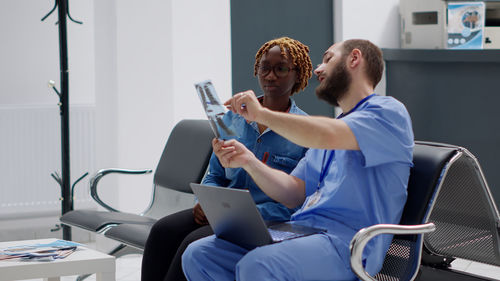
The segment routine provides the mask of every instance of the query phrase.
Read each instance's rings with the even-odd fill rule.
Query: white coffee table
[[[43,278],[48,281],[59,281],[61,276],[66,276],[96,273],[96,281],[115,281],[115,257],[84,247],[79,246],[75,252],[65,258],[52,261],[22,261],[18,259],[0,260],[0,281],[32,279],[39,278]],[[12,246],[40,243],[50,243],[58,239],[40,239],[38,240],[29,240],[5,242],[0,242],[0,249]]]

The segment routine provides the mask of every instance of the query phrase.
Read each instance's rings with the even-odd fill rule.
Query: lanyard
[[[375,93],[372,94],[364,98],[355,105],[351,110],[344,114],[345,113],[341,113],[337,118],[338,119],[340,119],[348,115],[353,112],[362,104],[369,99],[376,95]]]
[[[326,175],[327,170],[328,171],[332,161],[333,160],[334,150],[332,150],[325,165],[325,161],[327,152],[325,149],[322,164],[322,168],[320,174],[320,176],[317,188],[319,189]]]
[[[334,150],[331,151],[325,166],[325,162],[327,151],[328,150],[325,150],[322,162],[322,166],[321,170],[318,184],[317,188],[319,189],[321,184],[323,183],[324,179],[333,159],[334,154]],[[338,119],[342,118],[355,111],[359,106],[372,97],[376,95],[375,93],[364,98],[355,105],[349,112],[345,113],[346,114],[342,113],[336,118]]]

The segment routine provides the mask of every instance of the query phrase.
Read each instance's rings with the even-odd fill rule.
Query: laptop
[[[241,246],[247,249],[252,249],[256,247],[291,239],[310,235],[325,232],[325,230],[310,227],[288,222],[278,222],[270,223],[269,227],[261,216],[249,191],[247,190],[220,187],[191,183],[191,187],[199,202],[216,236],[220,238]]]

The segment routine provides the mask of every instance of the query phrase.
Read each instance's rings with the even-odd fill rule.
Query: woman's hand
[[[249,150],[242,144],[236,140],[232,139],[232,140],[225,141],[214,138],[212,142],[213,151],[219,160],[222,166],[226,168],[238,168],[243,167],[248,164],[251,160],[256,159],[254,154]]]
[[[198,203],[194,206],[193,211],[194,219],[197,224],[202,225],[207,225],[208,223],[208,221],[199,203]]]

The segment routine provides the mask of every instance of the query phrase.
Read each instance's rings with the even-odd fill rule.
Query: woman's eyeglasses
[[[291,68],[287,66],[283,65],[276,65],[272,67],[267,65],[260,65],[257,70],[257,74],[262,77],[264,77],[268,75],[271,71],[272,70],[277,77],[281,78],[286,77],[289,73],[291,71],[297,69],[295,68]]]

